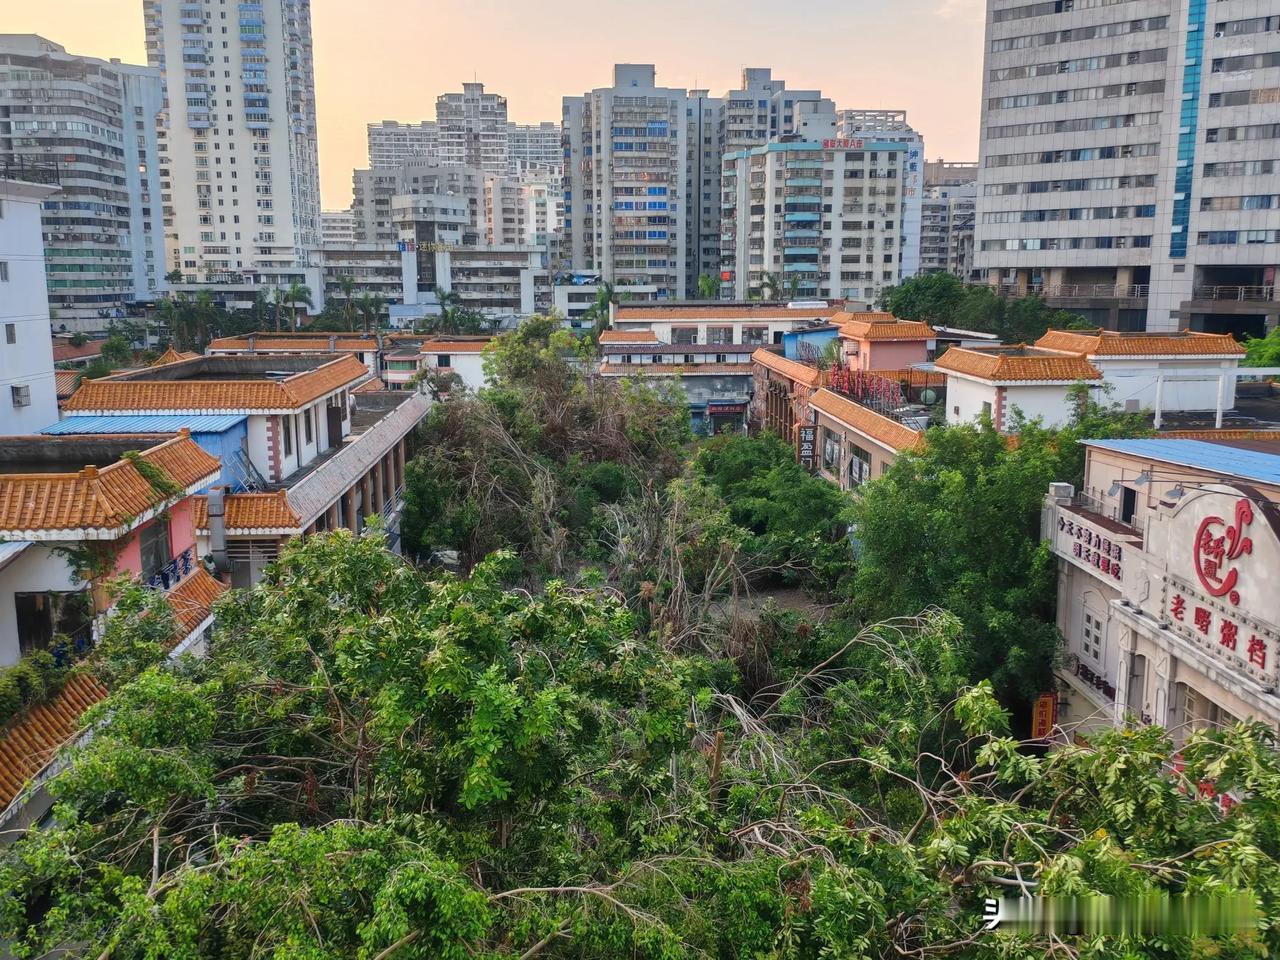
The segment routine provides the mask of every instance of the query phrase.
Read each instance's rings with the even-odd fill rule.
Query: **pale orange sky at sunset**
[[[560,119],[562,97],[609,85],[614,62],[655,62],[660,85],[708,88],[715,97],[736,86],[744,66],[770,67],[793,88],[819,88],[840,107],[907,109],[911,124],[924,135],[927,157],[976,160],[980,91],[983,0],[806,0],[798,5],[764,0],[433,0],[312,0],[322,187],[325,209],[349,205],[351,170],[366,160],[365,124],[371,121],[434,119],[434,97],[474,78],[508,99],[510,118],[521,123]],[[145,63],[141,0],[6,0],[0,32],[41,34],[73,53]]]

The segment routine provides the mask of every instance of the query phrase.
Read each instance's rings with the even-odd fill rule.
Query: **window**
[[[1092,661],[1100,664],[1102,660],[1103,640],[1105,633],[1105,626],[1100,616],[1087,607],[1083,610],[1083,618],[1081,640],[1081,646],[1083,654]]]
[[[11,345],[16,343],[16,323],[5,323],[5,337],[6,343]]]
[[[286,456],[292,455],[292,435],[291,418],[287,416],[281,418],[283,445],[283,451]]]
[[[31,402],[30,395],[30,387],[26,385],[11,385],[11,398],[13,407],[17,408],[29,406]]]
[[[304,429],[305,441],[308,445],[313,442],[313,432],[312,411],[308,408],[304,413]]]
[[[840,459],[840,437],[831,431],[824,429],[823,434],[822,468],[829,473],[838,475]]]
[[[1137,490],[1126,486],[1122,488],[1121,497],[1121,502],[1120,519],[1122,523],[1131,525],[1136,514],[1137,496]]]
[[[849,450],[850,454],[848,464],[848,481],[850,488],[857,487],[868,481],[872,478],[871,465],[871,454],[866,450],[855,444],[850,444]]]
[[[9,266],[7,261],[0,261],[0,282],[9,282]]]
[[[139,541],[142,579],[146,581],[159,574],[172,558],[170,547],[170,533],[168,520],[161,517],[140,531]]]

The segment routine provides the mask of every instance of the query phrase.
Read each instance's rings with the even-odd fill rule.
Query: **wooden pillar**
[[[366,518],[373,515],[372,496],[371,471],[365,473],[360,481],[361,491],[361,514]]]
[[[339,527],[340,523],[339,517],[340,509],[339,503],[336,499],[329,507],[326,512],[326,530],[330,531],[335,530]]]
[[[356,507],[356,485],[353,486],[347,490],[343,496],[343,502],[346,526],[354,533],[359,533],[361,526]]]
[[[385,506],[385,491],[384,460],[379,460],[371,467],[369,475],[372,481],[373,493],[372,500],[375,514],[381,514]]]
[[[394,449],[394,453],[396,465],[396,472],[397,488],[404,485],[405,481],[405,465],[406,439],[402,438],[396,445]]]

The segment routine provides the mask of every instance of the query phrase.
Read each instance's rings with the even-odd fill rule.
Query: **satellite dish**
[[[937,391],[932,388],[925,388],[921,391],[920,398],[921,402],[927,405],[932,405],[939,401],[939,397]]]

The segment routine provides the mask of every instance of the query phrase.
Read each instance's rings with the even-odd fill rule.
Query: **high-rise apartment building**
[[[621,64],[614,67],[614,84],[576,97],[564,97],[563,112],[565,211],[565,249],[573,269],[599,273],[616,285],[653,284],[661,297],[684,299],[687,285],[686,183],[688,98],[685,89],[657,87],[654,65]]]
[[[922,208],[919,274],[946,272],[967,281],[972,274],[976,183],[926,187]]]
[[[367,135],[369,166],[375,170],[396,168],[404,161],[415,158],[438,156],[439,136],[437,124],[433,121],[423,121],[419,123],[402,123],[392,120],[385,120],[380,122],[367,124]]]
[[[689,296],[699,296],[699,278],[706,275],[719,284],[720,262],[720,170],[724,149],[719,130],[722,99],[710,97],[707,90],[691,90],[688,94],[686,109],[686,193],[687,199],[686,226],[686,289]]]
[[[492,175],[487,175],[484,180],[485,240],[487,244],[515,245],[520,244],[527,231],[525,220],[526,214],[520,183],[514,178]]]
[[[922,135],[908,124],[906,110],[860,109],[841,109],[837,116],[837,136],[847,140],[872,139],[879,141],[903,143],[908,147],[902,171],[901,238],[901,279],[914,276],[921,271],[920,255],[922,204],[925,192],[924,173],[924,144]]]
[[[437,157],[442,164],[472,166],[492,174],[505,174],[508,168],[509,146],[509,132],[506,97],[486,92],[482,83],[464,83],[462,92],[441,94],[436,100],[436,121],[439,140]]]
[[[225,0],[143,0],[149,63],[163,72],[167,101],[162,146],[164,213],[170,267],[179,270],[190,284],[241,283],[283,287],[318,270],[315,256],[320,243],[320,210],[310,0],[244,0],[233,5]]]
[[[815,103],[795,117],[798,131],[753,148],[725,154],[722,175],[722,295],[731,298],[844,298],[871,304],[900,278],[901,209],[908,144],[896,142],[837,138],[835,114]]]
[[[988,0],[975,261],[988,282],[1010,292],[1039,291],[1055,306],[1074,310],[1111,329],[1190,329],[1259,334],[1280,319],[1275,277],[1280,258],[1280,4],[1274,0],[1190,0],[1176,5],[1160,0],[1045,2]]]
[[[381,242],[393,242],[396,238],[396,232],[391,212],[393,198],[398,192],[399,166],[390,168],[372,169],[357,169],[353,171],[353,196],[351,212],[354,221],[353,232],[355,241],[368,243]]]
[[[516,174],[531,169],[561,170],[563,166],[563,155],[560,124],[550,121],[537,124],[523,124],[509,123],[508,128],[508,141],[509,173]]]
[[[321,218],[322,242],[326,244],[332,242],[354,242],[356,238],[356,218],[349,209],[348,210],[322,211]]]
[[[156,297],[164,284],[164,256],[156,118],[162,107],[160,74],[154,69],[70,54],[61,46],[36,35],[0,35],[0,170],[55,166],[62,190],[44,202],[42,216],[50,304],[57,326],[88,330],[99,329],[131,303]]]

